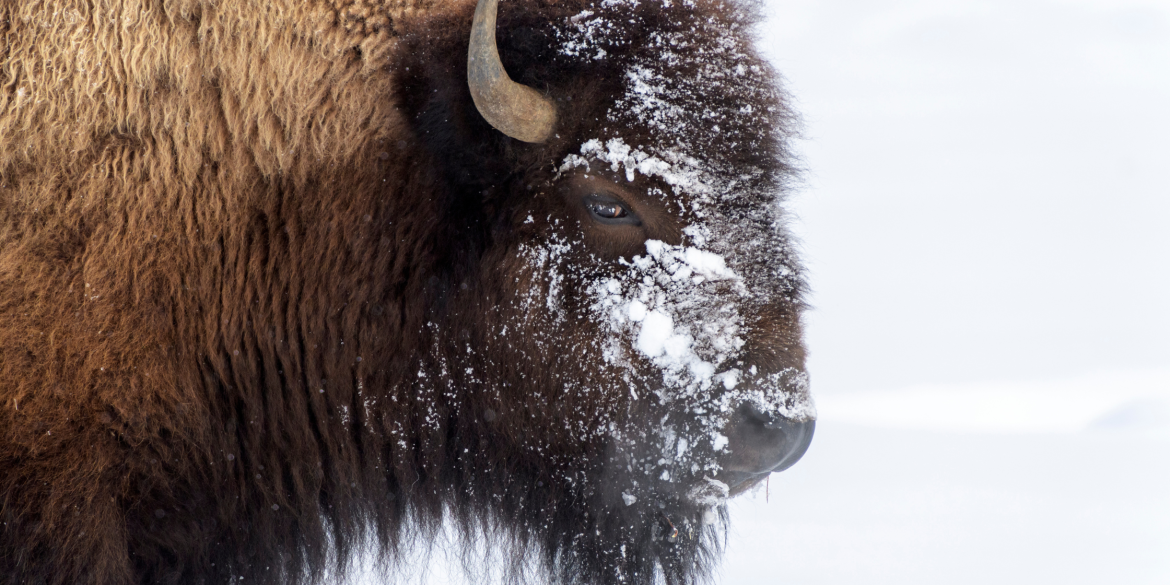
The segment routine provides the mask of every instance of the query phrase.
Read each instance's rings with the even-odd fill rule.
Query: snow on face
[[[769,104],[778,104],[778,91],[731,18],[728,22],[704,22],[703,36],[685,28],[650,33],[644,55],[624,61],[624,90],[607,113],[605,127],[559,163],[559,174],[606,169],[678,210],[685,237],[679,246],[652,239],[645,243],[645,253],[621,262],[615,271],[584,284],[590,315],[604,335],[599,342],[607,367],[625,372],[635,399],[640,389],[655,391],[662,403],[683,405],[699,422],[699,433],[685,438],[667,425],[660,434],[665,460],[684,461],[696,443],[704,442],[718,452],[728,441],[720,433],[736,406],[749,401],[763,411],[802,421],[816,418],[803,369],[794,367],[775,372],[758,372],[744,354],[759,316],[779,302],[795,303],[801,287],[800,272],[784,227],[775,167],[750,162],[756,150],[768,152],[776,113]],[[618,31],[644,0],[604,0],[598,7],[570,18],[559,34],[561,55],[583,60],[613,59],[620,52]],[[565,236],[557,234],[546,251],[532,250],[529,256],[540,263],[553,282],[564,282],[563,267],[549,260],[565,250]],[[635,387],[647,362],[659,374],[662,383]],[[727,496],[725,486],[696,491],[694,501]],[[687,10],[691,3],[660,0],[661,11]],[[716,471],[718,466],[709,460],[692,466],[694,472]],[[626,137],[641,136],[640,143],[630,144]]]
[[[763,383],[741,385],[740,380],[757,372],[719,366],[733,362],[745,345],[745,313],[768,306],[773,287],[753,287],[760,279],[746,279],[729,266],[729,258],[742,264],[758,264],[757,259],[736,258],[737,246],[727,244],[728,234],[736,229],[713,203],[729,187],[703,168],[701,161],[666,149],[654,155],[630,147],[616,137],[602,145],[598,139],[585,142],[579,153],[567,156],[560,168],[561,173],[580,167],[591,169],[591,162],[623,174],[632,183],[638,173],[659,178],[690,203],[695,219],[685,230],[687,243],[675,246],[656,240],[646,241],[646,254],[618,262],[626,269],[613,277],[598,280],[587,287],[594,316],[610,333],[604,356],[608,364],[633,368],[631,351],[651,361],[661,372],[664,385],[658,396],[666,402],[684,398],[691,404],[703,403],[713,394],[719,395],[717,414],[709,419],[713,429],[722,423],[735,405],[748,400],[764,411],[799,420],[816,418],[803,371],[775,372]],[[773,268],[776,274],[791,275],[794,269],[784,265]]]

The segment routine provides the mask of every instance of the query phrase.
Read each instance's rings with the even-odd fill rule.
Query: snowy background
[[[720,584],[1151,584],[1170,584],[1170,1],[1166,0],[766,0],[760,45],[784,75],[807,124],[801,149],[810,174],[793,205],[814,291],[808,331],[813,387],[820,411],[816,438],[806,457],[790,471],[772,476],[769,489],[731,502],[732,529]],[[432,584],[464,582],[435,557],[414,581]]]
[[[814,289],[808,332],[813,388],[821,414],[811,451],[793,469],[771,477],[769,502],[762,493],[732,501],[732,536],[720,584],[1170,584],[1170,2],[1163,0],[835,0],[768,0],[762,47],[786,78],[806,121],[806,139],[801,145],[811,176],[794,206]]]

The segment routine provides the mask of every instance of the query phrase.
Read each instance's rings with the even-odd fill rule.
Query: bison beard
[[[806,449],[815,415],[808,397],[800,325],[804,284],[778,205],[794,172],[787,144],[794,126],[774,76],[749,45],[754,12],[737,1],[508,0],[501,6],[497,33],[501,63],[514,80],[547,99],[556,121],[544,142],[519,142],[488,125],[469,93],[467,59],[474,3],[395,0],[347,3],[240,0],[106,3],[63,0],[52,4],[0,2],[0,583],[307,583],[345,572],[358,549],[375,546],[389,570],[416,541],[432,539],[442,523],[453,524],[470,550],[489,542],[504,562],[502,579],[572,583],[691,583],[705,579],[718,553],[725,500],[789,465]]]

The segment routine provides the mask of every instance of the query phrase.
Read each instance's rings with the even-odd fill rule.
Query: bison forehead
[[[556,32],[559,53],[572,59],[612,63],[622,70],[626,91],[616,99],[607,116],[615,127],[638,127],[647,132],[655,143],[676,145],[691,153],[698,147],[708,156],[737,167],[749,160],[766,167],[773,162],[765,159],[777,151],[772,141],[782,137],[793,116],[782,106],[782,96],[771,68],[756,55],[746,31],[759,18],[752,8],[735,3],[719,3],[717,10],[701,9],[693,1],[652,0],[603,0],[600,4],[567,19]]]

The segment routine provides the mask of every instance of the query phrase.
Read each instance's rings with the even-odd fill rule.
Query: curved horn
[[[479,112],[492,126],[506,135],[525,142],[538,143],[546,141],[552,133],[556,118],[555,104],[534,89],[512,81],[504,69],[497,50],[495,32],[498,0],[479,0],[474,17],[468,54],[468,84],[474,102]]]

